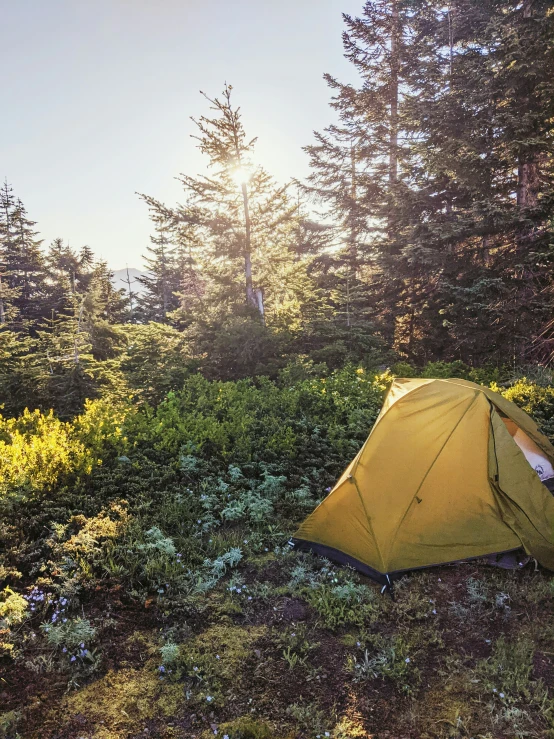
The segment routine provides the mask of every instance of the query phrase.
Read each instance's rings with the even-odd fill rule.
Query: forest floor
[[[222,737],[241,739],[333,737],[337,739],[375,737],[432,739],[436,737],[504,739],[554,736],[554,703],[550,689],[554,682],[554,579],[531,564],[519,571],[505,571],[474,562],[435,568],[406,577],[397,584],[394,601],[370,580],[310,555],[283,550],[248,557],[199,602],[170,600],[167,594],[140,603],[117,584],[91,590],[82,607],[98,630],[94,672],[83,680],[71,678],[44,658],[6,666],[0,677],[0,736],[28,739],[122,739],[144,737],[163,739]]]

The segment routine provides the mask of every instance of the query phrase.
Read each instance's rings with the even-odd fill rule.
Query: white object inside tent
[[[503,418],[505,424],[515,442],[521,450],[532,468],[533,468],[543,482],[554,477],[554,469],[551,463],[533,440],[514,423],[511,419]]]

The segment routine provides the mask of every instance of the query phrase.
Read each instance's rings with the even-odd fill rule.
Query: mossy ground
[[[100,671],[85,684],[68,687],[55,673],[29,674],[17,678],[17,667],[3,674],[1,693],[5,707],[0,732],[27,739],[126,739],[141,737],[205,739],[213,735],[232,739],[301,738],[415,737],[422,739],[476,737],[491,739],[554,736],[554,707],[552,688],[554,673],[553,582],[550,575],[529,565],[524,571],[502,571],[477,562],[438,568],[404,578],[397,587],[394,601],[372,582],[300,553],[259,556],[244,566],[240,592],[229,591],[228,579],[221,582],[202,612],[164,615],[165,603],[124,603],[111,596],[110,622],[102,632]],[[321,574],[313,562],[318,562],[330,582],[345,580],[367,590],[361,619],[347,613],[342,623],[333,612],[340,604],[325,596],[319,604],[316,595],[325,591],[313,579]],[[160,644],[175,643],[174,669],[160,674]],[[298,582],[298,566],[311,573],[312,583]],[[90,601],[89,612],[105,612],[107,605]]]

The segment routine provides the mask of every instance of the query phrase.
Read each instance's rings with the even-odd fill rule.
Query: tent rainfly
[[[525,411],[488,388],[460,379],[395,379],[369,437],[326,498],[301,525],[293,539],[296,546],[352,566],[383,584],[405,571],[523,549],[545,567],[554,571],[554,498],[547,486],[554,482],[554,448]]]

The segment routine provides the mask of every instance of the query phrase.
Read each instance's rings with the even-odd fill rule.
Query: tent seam
[[[437,381],[434,379],[430,379],[429,381],[407,392],[401,397],[391,406],[387,410],[383,415],[379,414],[366,440],[358,453],[357,458],[352,470],[351,476],[354,477],[360,462],[363,451],[369,442],[374,431],[384,418],[392,409],[394,407],[404,400],[420,390]],[[385,402],[392,389],[392,384],[384,400]]]
[[[360,490],[357,481],[352,473],[350,476],[353,482],[356,489],[363,509],[366,516],[369,531],[373,539],[379,557],[382,565],[385,570],[385,564],[383,556],[378,542],[374,532],[370,517],[367,510]]]

